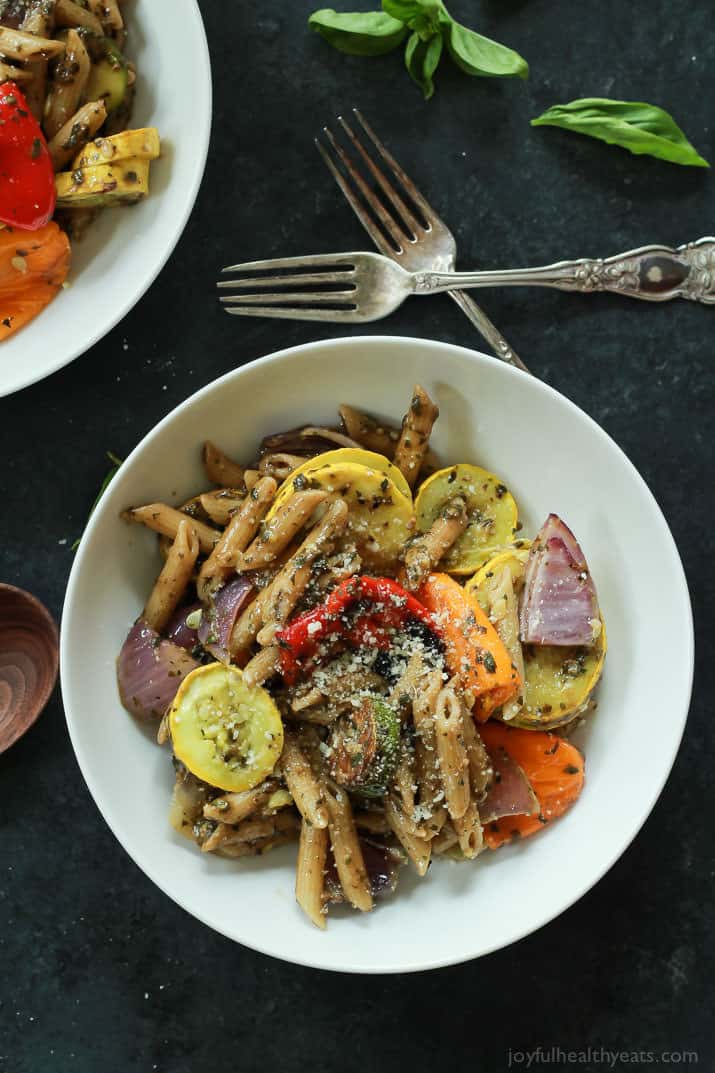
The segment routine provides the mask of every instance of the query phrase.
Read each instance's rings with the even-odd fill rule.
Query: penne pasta
[[[290,497],[264,529],[237,559],[236,570],[247,571],[264,568],[273,564],[290,544],[307,522],[318,506],[327,499],[327,493],[319,490],[298,491]],[[263,478],[256,486],[255,492],[264,482],[271,481],[275,485],[273,478]]]
[[[301,746],[299,735],[291,729],[286,729],[281,760],[283,775],[287,786],[301,815],[317,828],[325,828],[328,824],[329,816],[326,804],[326,791],[314,774],[308,757]]]
[[[405,554],[404,582],[407,589],[416,590],[435,567],[467,527],[468,519],[465,502],[462,497],[456,496],[447,503],[428,531],[413,541],[409,546]]]
[[[43,126],[46,136],[51,139],[77,111],[89,77],[91,66],[90,57],[83,41],[76,29],[71,29],[67,32],[65,56],[56,62],[49,85],[49,94],[45,107]]]
[[[187,521],[187,515],[178,510],[162,503],[154,503],[126,510],[121,515],[124,520],[142,524],[163,536],[175,539],[181,522]],[[198,539],[201,552],[205,554],[209,554],[220,537],[221,533],[195,518],[188,518],[190,524]]]
[[[441,831],[432,842],[432,850],[435,855],[440,855],[445,853],[457,845],[459,841],[458,836],[454,828],[451,820],[447,820]]]
[[[262,855],[268,851],[295,840],[295,831],[290,831],[283,833],[277,832],[264,838],[251,842],[234,842],[225,843],[216,850],[217,855],[229,858],[239,858]]]
[[[483,831],[475,801],[471,799],[466,811],[461,817],[451,819],[463,855],[468,859],[475,859],[483,848]]]
[[[6,59],[23,62],[39,56],[49,59],[62,55],[65,50],[65,44],[62,40],[51,39],[23,30],[0,27],[0,54]]]
[[[415,484],[424,461],[428,448],[429,439],[433,425],[439,414],[438,408],[432,401],[419,383],[414,389],[409,409],[403,421],[400,437],[395,450],[394,463],[401,471],[411,487]]]
[[[283,452],[274,452],[266,455],[259,461],[259,472],[275,477],[278,481],[282,482],[296,469],[306,461],[304,457]]]
[[[525,682],[525,673],[523,652],[519,634],[519,607],[511,570],[506,565],[491,579],[487,592],[489,604],[488,615],[510,656],[521,683]],[[506,722],[514,718],[522,708],[523,696],[516,696],[503,705],[502,717]]]
[[[197,587],[200,598],[206,599],[213,588],[218,587],[237,571],[237,565],[242,553],[253,538],[275,495],[277,488],[276,481],[269,477],[261,479],[246,497],[217,542],[200,570]]]
[[[329,841],[329,834],[327,828],[317,828],[304,818],[301,825],[296,871],[295,893],[298,904],[312,922],[323,931],[326,927],[326,910],[323,903],[324,881]]]
[[[30,80],[34,77],[32,71],[24,68],[12,66],[0,61],[0,82],[12,80],[22,86],[22,83]]]
[[[56,0],[54,8],[55,19],[58,26],[65,27],[80,27],[100,36],[103,36],[104,31],[101,21],[94,13],[73,0]]]
[[[373,907],[373,900],[368,876],[349,799],[347,793],[339,789],[333,794],[326,791],[326,800],[329,817],[328,827],[332,852],[341,886],[346,899],[357,909],[363,912],[369,912]]]
[[[278,672],[280,664],[280,651],[278,646],[269,646],[257,653],[246,665],[243,670],[243,678],[247,685],[252,686],[261,684]]]
[[[425,837],[436,838],[447,819],[447,811],[444,805],[445,798],[440,768],[433,714],[442,684],[441,671],[435,670],[424,675],[422,687],[415,697],[412,708],[415,731],[415,771],[418,788],[418,805]]]
[[[418,874],[423,877],[428,869],[431,856],[431,845],[430,840],[419,835],[412,819],[404,813],[401,801],[397,795],[389,793],[384,800],[385,812],[385,817],[391,829],[405,850],[408,856],[413,863]]]
[[[236,487],[241,488],[244,482],[244,468],[232,460],[211,441],[204,441],[202,452],[202,460],[209,481],[222,487]]]
[[[278,789],[279,783],[276,779],[270,778],[250,790],[238,793],[225,793],[221,796],[206,804],[203,809],[204,818],[227,824],[237,824],[263,807]]]
[[[339,413],[345,426],[348,436],[360,446],[377,453],[381,454],[390,459],[394,457],[396,446],[400,437],[399,430],[387,426],[383,426],[367,415],[346,404],[342,404],[339,408]]]
[[[190,582],[199,552],[199,541],[190,521],[186,519],[179,524],[176,537],[172,544],[163,567],[157,579],[144,609],[143,616],[149,625],[159,632],[163,630],[183,597]]]
[[[87,103],[78,110],[51,139],[48,147],[55,172],[63,170],[94,135],[106,120],[107,114],[104,102],[100,100]]]
[[[478,731],[473,717],[470,712],[465,712],[463,722],[464,737],[469,763],[469,775],[472,794],[478,803],[488,790],[493,778],[493,770],[490,758]]]
[[[236,825],[231,825],[219,822],[213,832],[201,845],[202,852],[213,852],[222,847],[239,843],[253,843],[259,840],[267,839],[276,835],[297,831],[300,824],[298,817],[292,812],[277,813],[274,817],[251,817]]]
[[[198,498],[202,508],[211,521],[222,528],[227,526],[232,516],[245,499],[245,493],[233,488],[222,488],[217,490],[201,494]]]
[[[124,26],[123,20],[119,6],[118,0],[88,0],[89,8],[110,31],[117,32],[122,31]]]
[[[354,812],[354,818],[356,826],[359,830],[375,835],[385,835],[390,833],[391,829],[384,812],[362,810]]]
[[[447,807],[452,820],[463,816],[467,810],[470,800],[469,763],[464,738],[463,704],[453,684],[449,683],[439,693],[435,707],[434,720],[438,758]]]

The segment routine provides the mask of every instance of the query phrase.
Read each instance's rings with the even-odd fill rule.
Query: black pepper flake
[[[33,140],[30,152],[30,156],[33,160],[37,159],[40,155],[42,151],[42,143],[40,139],[36,137]]]
[[[578,767],[572,764],[567,764],[564,769],[564,773],[570,775],[574,775],[579,774],[580,770]]]

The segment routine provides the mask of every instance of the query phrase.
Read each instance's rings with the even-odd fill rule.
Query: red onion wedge
[[[122,647],[117,664],[117,674],[120,697],[123,705],[135,717],[145,720],[161,719],[174,698],[183,679],[200,664],[181,647],[170,641],[161,639],[158,633],[140,618],[131,629]]]
[[[583,553],[573,533],[557,515],[550,514],[533,543],[526,566],[520,613],[520,638],[523,643],[541,645],[592,646],[600,633],[601,625],[597,593]]]
[[[198,629],[188,624],[187,619],[192,615],[198,617],[196,613],[201,611],[203,605],[197,601],[177,608],[168,623],[165,631],[167,639],[190,652],[194,649],[198,642]]]
[[[539,810],[538,800],[529,780],[522,769],[511,757],[502,746],[488,750],[494,774],[490,788],[478,808],[480,820],[484,824],[509,816],[522,815],[535,815]]]
[[[198,631],[198,637],[201,644],[220,662],[230,663],[229,641],[235,624],[241,611],[253,592],[253,584],[247,577],[239,575],[216,592],[211,598],[209,606],[204,608]]]

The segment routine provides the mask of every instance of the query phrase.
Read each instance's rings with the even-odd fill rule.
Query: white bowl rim
[[[669,777],[681,743],[689,711],[694,675],[694,629],[691,600],[680,554],[667,522],[648,485],[625,453],[599,424],[577,405],[554,388],[528,373],[504,363],[503,372],[509,377],[530,377],[540,390],[555,397],[578,414],[579,418],[590,426],[593,433],[621,455],[631,475],[654,507],[672,554],[672,565],[678,576],[680,594],[687,619],[686,657],[687,661],[687,689],[683,696],[682,710],[673,714],[674,733],[672,750],[655,790],[645,802],[628,830],[621,833],[613,851],[592,875],[553,911],[544,913],[538,923],[514,927],[512,932],[481,949],[478,954],[454,955],[422,962],[417,960],[407,965],[355,964],[328,965],[317,958],[281,953],[266,943],[243,937],[239,940],[184,904],[181,897],[169,892],[148,861],[139,863],[117,833],[118,825],[99,804],[100,789],[91,773],[91,766],[73,729],[73,718],[63,694],[64,709],[69,735],[81,773],[105,822],[131,859],[159,889],[189,914],[232,941],[268,956],[306,967],[335,972],[390,975],[399,973],[428,971],[462,963],[487,955],[511,945],[541,929],[572,906],[600,881],[629,847],[653,809]],[[262,356],[222,375],[196,391],[166,415],[141,440],[126,459],[127,466],[148,443],[161,436],[164,427],[201,397],[256,366],[270,364],[307,350],[313,352],[334,348],[347,350],[364,345],[386,346],[407,344],[420,349],[438,345],[479,363],[498,360],[479,351],[443,341],[405,336],[367,336],[357,335],[303,343]],[[66,642],[65,617],[72,614],[74,593],[81,571],[83,538],[69,577],[63,608],[60,638],[60,679],[63,684],[69,674],[69,655]],[[101,513],[101,504],[87,523],[85,534],[90,535]]]
[[[0,397],[7,397],[45,379],[81,356],[103,339],[132,310],[145,294],[161,272],[180,240],[194,207],[206,167],[212,124],[212,76],[209,50],[205,28],[197,0],[189,0],[189,7],[184,15],[193,19],[195,24],[197,80],[202,92],[201,99],[203,121],[200,128],[200,140],[190,181],[185,188],[184,204],[181,212],[177,213],[175,234],[158,260],[148,266],[132,296],[119,305],[108,322],[93,332],[80,343],[54,359],[50,359],[44,368],[18,378],[6,389],[0,388]]]

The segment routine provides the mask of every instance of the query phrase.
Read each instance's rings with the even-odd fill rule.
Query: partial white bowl
[[[157,126],[162,139],[162,157],[152,163],[150,197],[138,206],[103,211],[82,240],[74,244],[70,285],[31,323],[0,346],[0,398],[33,383],[71,362],[106,335],[136,304],[162,269],[183,231],[195,201],[204,172],[211,125],[211,71],[206,36],[196,0],[133,0],[126,4],[129,32],[126,55],[137,64],[137,90],[132,127]]]
[[[588,890],[624,851],[653,807],[673,763],[687,716],[693,669],[693,633],[689,597],[679,556],[665,521],[648,488],[621,450],[588,416],[550,387],[489,357],[447,344],[414,339],[373,337],[336,340],[302,346],[260,359],[208,385],[167,416],[130,455],[92,518],[77,555],[67,591],[61,638],[61,673],[68,725],[81,770],[103,816],[128,853],[153,881],[188,912],[230,938],[281,959],[333,970],[376,973],[420,970],[468,960],[507,945],[550,921]],[[172,831],[166,818],[173,777],[169,755],[121,709],[115,685],[115,659],[129,626],[139,612],[160,565],[154,535],[118,520],[123,507],[156,500],[182,501],[205,486],[198,445],[209,436],[238,459],[251,457],[261,436],[302,422],[334,422],[337,405],[344,400],[394,422],[403,413],[414,381],[423,383],[442,410],[432,442],[444,461],[475,461],[504,477],[520,505],[526,534],[533,534],[550,511],[557,511],[578,534],[597,583],[610,641],[598,711],[582,735],[588,781],[573,811],[534,838],[483,856],[475,863],[437,862],[423,881],[404,871],[397,893],[368,916],[332,911],[325,935],[300,914],[293,897],[295,850],[291,846],[246,863],[208,858]],[[668,652],[662,650],[662,622],[668,622]]]

